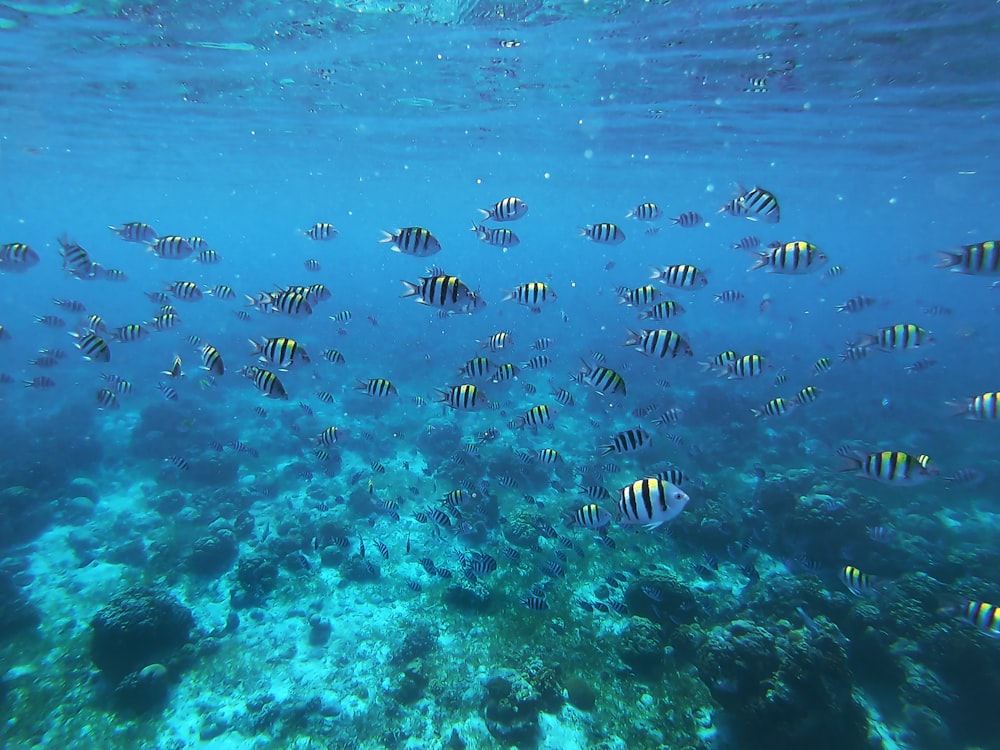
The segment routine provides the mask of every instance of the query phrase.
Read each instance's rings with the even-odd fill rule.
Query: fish
[[[485,302],[457,277],[448,275],[438,275],[427,277],[422,277],[417,283],[402,281],[406,288],[406,292],[401,297],[417,297],[420,304],[428,305],[452,312],[471,314],[486,306]]]
[[[244,366],[241,370],[241,374],[250,379],[258,390],[264,395],[269,398],[287,400],[288,395],[280,380],[275,374],[257,366],[249,365],[251,366]]]
[[[814,386],[809,385],[800,389],[797,393],[794,399],[797,404],[802,405],[816,400],[821,395],[822,391]]]
[[[572,393],[565,389],[560,387],[553,387],[550,392],[554,399],[562,406],[573,406],[575,403]]]
[[[555,414],[547,405],[543,404],[534,406],[518,417],[513,422],[513,428],[518,429],[529,427],[536,429],[540,426],[550,423]]]
[[[548,349],[551,345],[553,340],[549,337],[543,337],[538,339],[532,344],[530,348],[534,350],[540,351],[544,351]]]
[[[22,381],[25,387],[40,389],[46,389],[54,387],[56,384],[55,380],[50,377],[42,375],[43,376],[37,376],[29,380]]]
[[[557,295],[547,283],[535,281],[519,285],[504,297],[504,301],[513,300],[520,304],[528,307],[534,312],[539,312],[542,304],[549,303],[557,299]]]
[[[904,368],[904,371],[909,375],[915,374],[926,371],[935,365],[937,361],[931,358],[924,358],[915,361]]]
[[[336,238],[339,234],[338,230],[331,223],[319,222],[303,232],[306,237],[316,241],[328,241]]]
[[[36,315],[34,318],[35,322],[47,327],[54,328],[63,328],[66,324],[63,318],[53,315]]]
[[[446,405],[453,409],[460,410],[474,410],[483,406],[488,402],[488,398],[477,386],[470,384],[463,384],[450,387],[446,390],[437,390],[438,397],[435,401]]]
[[[656,203],[650,202],[645,202],[638,205],[627,214],[625,218],[635,218],[641,221],[655,221],[659,219],[663,216],[663,211]]]
[[[848,564],[842,568],[839,575],[841,580],[852,594],[859,597],[868,597],[872,596],[876,593],[876,589],[879,579],[862,572],[857,568]]]
[[[992,638],[1000,637],[1000,607],[981,601],[967,601],[962,604],[951,607],[945,610],[974,626],[983,633]]]
[[[954,401],[946,403],[953,411],[955,416],[964,416],[968,419],[980,421],[996,421],[1000,416],[1000,392],[986,392],[962,401]]]
[[[673,425],[679,422],[683,415],[683,410],[678,407],[672,407],[661,413],[661,415],[653,420],[653,424],[662,425]]]
[[[671,222],[674,224],[684,228],[689,228],[697,226],[703,223],[701,215],[693,211],[689,211],[679,215],[679,216],[671,218]]]
[[[159,258],[174,260],[183,260],[190,256],[194,253],[194,249],[187,238],[173,235],[158,237],[150,243],[150,251]]]
[[[122,239],[128,242],[147,244],[154,242],[158,238],[158,234],[149,224],[139,221],[128,222],[119,227],[112,226],[108,226],[108,229],[115,233]]]
[[[113,391],[107,388],[100,388],[96,393],[96,401],[100,410],[109,409],[111,410],[118,409],[120,405],[118,401],[117,394]]]
[[[542,354],[540,355],[536,355],[532,357],[527,361],[521,363],[521,367],[525,369],[538,370],[546,368],[551,364],[551,359],[546,355]]]
[[[652,267],[652,274],[650,278],[673,288],[686,289],[698,289],[708,285],[708,280],[704,273],[697,267],[689,264],[675,264],[660,268]]]
[[[111,352],[106,342],[100,336],[93,332],[72,332],[70,335],[76,338],[75,346],[83,355],[88,361],[95,361],[105,363],[111,362]]]
[[[396,387],[390,380],[383,378],[373,378],[366,380],[357,380],[354,388],[364,392],[368,395],[373,397],[384,398],[392,396],[398,396],[398,391]]]
[[[613,519],[612,514],[594,503],[590,503],[582,506],[569,514],[569,522],[578,526],[589,529],[598,529],[607,526]]]
[[[693,352],[687,341],[680,335],[672,330],[664,329],[644,329],[639,333],[627,328],[628,337],[623,345],[634,349],[648,356],[655,356],[662,359],[668,357],[675,358],[679,355],[693,356]]]
[[[492,351],[498,351],[514,346],[514,340],[509,330],[504,330],[492,334],[487,340],[478,342],[482,348]]]
[[[441,251],[441,244],[430,231],[422,227],[406,227],[398,230],[394,233],[383,231],[383,237],[380,242],[391,243],[391,249],[396,252],[422,258],[431,256]]]
[[[847,348],[840,355],[840,361],[851,361],[856,362],[866,358],[871,348],[869,345],[862,345],[848,344]]]
[[[528,212],[528,204],[516,196],[512,196],[503,199],[494,204],[490,209],[479,209],[482,215],[483,219],[501,222],[512,221],[522,218]]]
[[[762,268],[767,268],[770,273],[801,275],[815,270],[827,262],[828,258],[819,248],[810,243],[802,241],[793,241],[784,243],[778,243],[769,250],[758,253],[758,259],[749,270],[753,271]]]
[[[603,395],[626,395],[626,384],[624,378],[613,369],[599,365],[592,366],[585,361],[581,361],[583,366],[580,372],[573,376],[574,382],[589,385]]]
[[[469,378],[487,378],[494,369],[493,365],[486,356],[478,356],[467,361],[459,370],[459,374]]]
[[[314,259],[308,259],[304,262],[304,266],[307,271],[314,272],[319,272],[321,269],[321,265],[318,260]]]
[[[497,367],[493,375],[490,379],[492,383],[499,383],[509,381],[517,378],[520,370],[520,368],[512,363],[505,363]]]
[[[815,374],[821,374],[829,371],[832,367],[832,360],[828,357],[822,357],[815,362],[813,366],[813,370]]]
[[[873,347],[883,351],[897,351],[914,349],[936,343],[933,335],[925,329],[912,323],[897,324],[880,329],[873,334],[863,335],[855,346]]]
[[[643,286],[635,288],[621,286],[615,290],[620,299],[620,304],[624,304],[628,306],[641,305],[652,305],[661,295],[661,291],[651,284],[647,284]]]
[[[1000,241],[986,241],[960,247],[957,252],[939,252],[940,259],[935,268],[946,268],[956,273],[975,275],[991,275],[1000,274]]]
[[[190,466],[189,462],[183,457],[176,455],[170,455],[166,460],[168,461],[179,470],[185,471],[189,470]]]
[[[971,467],[965,467],[958,470],[949,477],[943,477],[944,481],[950,482],[959,485],[971,487],[977,486],[985,480],[986,476],[981,470]]]
[[[352,317],[352,313],[348,310],[344,310],[334,315],[328,316],[330,320],[339,323],[346,323],[350,321]]]
[[[651,309],[640,312],[639,317],[641,319],[666,320],[684,314],[686,311],[684,307],[675,301],[671,300],[667,300],[656,304]]]
[[[730,244],[732,249],[746,250],[754,250],[760,247],[761,242],[759,238],[755,236],[750,235],[742,237],[739,241]]]
[[[544,597],[533,593],[529,593],[519,599],[519,602],[524,606],[533,611],[543,611],[548,609],[549,607]]]
[[[323,430],[314,440],[316,444],[328,447],[332,446],[338,442],[339,429],[335,426],[330,426]]]
[[[655,478],[646,477],[633,482],[620,490],[618,503],[619,515],[619,522],[625,525],[641,525],[650,530],[655,529],[679,515],[690,500],[689,496],[674,484]]]
[[[38,264],[40,257],[37,252],[25,243],[14,242],[0,245],[0,271],[5,272],[21,273]]]
[[[720,213],[724,213],[734,217],[740,217],[755,221],[761,221],[769,223],[778,223],[780,219],[780,207],[776,195],[758,185],[748,190],[740,189],[742,193],[720,209]]]
[[[222,262],[222,258],[220,254],[213,249],[207,248],[199,251],[195,258],[195,262],[205,265],[216,265]],[[193,240],[199,238],[190,238],[189,241]]]
[[[177,281],[168,285],[166,288],[175,298],[187,301],[198,301],[202,299],[203,295],[202,291],[195,282],[189,281]]]
[[[618,245],[625,241],[625,234],[616,224],[609,222],[604,222],[586,226],[579,229],[579,235],[599,244]]]
[[[836,307],[836,312],[858,313],[871,307],[876,303],[876,299],[863,295],[858,295],[847,300]]]
[[[839,277],[845,273],[845,269],[840,265],[833,265],[825,271],[822,276],[823,280],[828,280]]]
[[[727,289],[718,294],[714,295],[714,300],[717,302],[725,303],[729,304],[742,302],[745,299],[745,295],[740,291],[732,289]]]
[[[179,399],[179,395],[176,389],[164,382],[158,383],[158,388],[163,398],[169,401],[176,401]]]
[[[201,351],[202,355],[203,369],[215,375],[223,375],[225,370],[223,361],[221,355],[215,347],[211,345],[205,345]]]
[[[789,412],[797,403],[788,400],[784,398],[779,397],[770,400],[759,409],[750,409],[754,416],[758,418],[766,416],[780,416]]]
[[[304,347],[297,340],[283,337],[271,338],[264,337],[258,342],[250,338],[249,343],[253,347],[252,356],[256,356],[261,363],[269,364],[275,366],[281,371],[286,371],[298,361],[309,363],[310,359]]]
[[[613,453],[622,454],[634,452],[648,447],[652,442],[652,437],[649,432],[640,427],[637,427],[617,433],[612,439],[612,443],[600,446],[601,450],[600,456],[609,455]]]
[[[752,354],[739,357],[727,366],[728,376],[731,379],[741,379],[759,376],[763,371],[766,365],[766,359],[758,354]]]
[[[841,471],[853,471],[856,475],[888,484],[894,484],[900,486],[909,486],[923,484],[939,472],[924,455],[915,457],[902,451],[882,451],[865,454],[843,445],[837,452],[847,463]]]
[[[505,250],[520,245],[520,238],[511,230],[507,228],[492,228],[481,224],[477,225],[473,223],[472,229],[476,234],[479,240],[493,247],[499,247]]]
[[[85,249],[64,235],[58,239],[61,254],[63,261],[63,270],[72,276],[82,280],[92,280],[96,275],[93,262]],[[3,263],[5,270],[7,264]]]
[[[247,297],[251,305],[255,306],[260,312],[279,313],[298,318],[306,317],[312,314],[313,310],[305,295],[293,289],[286,289],[273,292],[266,292],[259,294],[257,298]]]
[[[323,351],[323,358],[327,361],[334,364],[344,364],[346,360],[343,354],[339,350],[333,349],[327,349]]]

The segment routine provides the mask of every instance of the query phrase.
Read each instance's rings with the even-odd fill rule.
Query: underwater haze
[[[997,225],[1000,5],[980,1],[775,1],[131,2],[0,0],[0,578],[0,745],[10,748],[401,749],[942,750],[996,748],[1000,731],[1000,495],[1000,341],[1000,230]]]

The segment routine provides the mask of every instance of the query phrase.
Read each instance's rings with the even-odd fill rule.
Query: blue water
[[[985,697],[1000,691],[1000,642],[955,613],[968,602],[1000,603],[996,551],[996,421],[956,419],[947,403],[998,390],[997,278],[935,269],[939,252],[994,239],[1000,82],[994,71],[1000,11],[987,3],[596,2],[584,3],[0,3],[0,243],[27,242],[42,260],[24,273],[0,273],[2,412],[0,567],[8,614],[0,619],[0,737],[6,747],[709,748],[788,746],[906,748],[992,747],[1000,727]],[[593,530],[565,526],[565,517],[590,501],[579,488],[600,483],[611,497],[597,502],[615,516],[620,489],[669,465],[684,470],[690,502],[677,519],[654,531],[610,523],[611,550]],[[68,334],[86,323],[51,300],[76,299],[114,327],[153,319],[152,293],[180,280],[233,287],[237,300],[173,301],[183,325],[112,349],[110,364],[85,361]],[[658,289],[687,308],[676,321],[641,321],[615,291],[648,283],[651,265],[696,264],[710,280],[701,291]],[[543,352],[552,364],[505,384],[476,381],[492,405],[470,413],[433,403],[469,358],[521,364]],[[931,456],[934,477],[913,487],[840,472],[840,446]],[[279,373],[289,400],[265,399],[239,371],[254,361],[247,338],[294,337],[313,360]],[[484,311],[442,317],[400,294],[435,263],[487,301]],[[815,243],[830,261],[805,276],[752,271],[755,253],[730,248],[743,237]],[[163,259],[107,229],[142,220],[162,234],[200,235],[223,257],[218,266]],[[900,322],[930,330],[934,345],[842,363],[846,343]],[[302,320],[246,308],[244,295],[322,282],[333,295]],[[522,241],[507,251],[478,242],[469,225],[507,195],[527,201],[528,215],[507,225]],[[622,347],[630,329],[673,328],[690,343],[694,357],[662,360]],[[76,280],[63,271],[57,238],[66,234],[128,281]],[[720,215],[720,206],[756,184],[778,196],[780,224]],[[426,226],[444,247],[430,259],[392,253],[379,232]],[[570,380],[597,353],[627,381],[625,398],[599,394]],[[764,374],[742,381],[698,366],[728,348],[766,357]],[[191,615],[192,627],[168,623],[154,633],[134,629],[151,607],[136,584]],[[822,396],[782,417],[754,419],[751,410],[812,384]],[[417,517],[462,485],[475,495],[441,530]],[[503,297],[528,281],[546,282],[558,297],[536,314]],[[600,456],[616,432],[644,427],[653,446],[635,454]],[[515,430],[508,423],[538,403],[557,411],[551,429]],[[580,227],[615,221],[628,237],[617,247],[587,241]],[[97,409],[103,373],[131,382],[117,409]],[[177,402],[166,402],[157,387],[176,354],[185,362]],[[227,372],[212,381],[189,336],[219,349]],[[400,395],[380,402],[353,388],[368,378],[390,378]],[[326,460],[314,455],[314,437],[331,425],[342,435]],[[665,217],[650,225],[624,216],[643,201],[656,201]],[[839,578],[846,564],[874,578],[858,597]],[[335,224],[337,239],[314,243],[302,233],[317,221]],[[836,306],[861,293],[878,301],[860,314],[837,313]],[[555,447],[563,460],[551,468],[516,456]],[[516,345],[492,354],[477,343],[505,329]],[[30,365],[42,347],[66,352],[55,368]],[[100,633],[112,616],[111,652],[125,655],[110,669]],[[473,552],[494,556],[497,571],[471,573]],[[535,612],[521,602],[536,586],[549,608]],[[674,227],[668,217],[699,212],[698,227]],[[675,426],[652,422],[671,406],[684,410]],[[557,405],[552,387],[569,388],[576,405]],[[21,386],[41,374],[56,381],[49,390]],[[741,304],[714,301],[727,288],[743,292]],[[35,323],[43,314],[63,317],[62,329]],[[345,355],[341,366],[323,360],[329,347]],[[934,365],[909,375],[905,367],[926,358]],[[491,427],[500,436],[469,449]]]

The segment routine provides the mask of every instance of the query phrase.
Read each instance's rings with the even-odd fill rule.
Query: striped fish
[[[339,233],[332,224],[321,222],[315,224],[307,230],[304,231],[304,235],[312,240],[321,241],[328,241],[336,238]]]
[[[984,602],[968,601],[963,605],[959,606],[956,611],[960,618],[973,625],[982,632],[991,637],[1000,637],[1000,607]]]
[[[530,282],[520,285],[511,291],[508,295],[503,298],[504,301],[513,300],[520,304],[528,307],[534,312],[540,311],[540,306],[545,303],[554,301],[558,298],[556,294],[545,282]]]
[[[251,355],[258,357],[260,362],[276,366],[279,370],[284,371],[291,367],[296,361],[309,362],[309,357],[304,348],[297,340],[283,337],[269,338],[264,337],[259,342],[252,339],[248,340],[254,350]]]
[[[954,409],[955,416],[964,415],[969,419],[995,421],[1000,417],[1000,392],[987,392],[974,396],[963,402],[948,402],[949,406]]]
[[[676,517],[682,511],[689,500],[689,496],[675,485],[653,477],[647,477],[636,481],[622,488],[619,494],[618,508],[620,513],[619,522],[625,525],[642,525],[648,529],[654,529]]]
[[[680,354],[691,357],[693,353],[687,341],[674,331],[665,329],[645,329],[640,334],[627,328],[629,336],[623,346],[632,347],[648,356],[650,355],[662,358],[670,357],[675,358]]]
[[[149,329],[138,323],[123,325],[111,333],[111,337],[114,341],[122,343],[129,343],[141,340],[150,335]]]
[[[77,339],[75,346],[83,355],[88,361],[96,361],[104,363],[110,362],[111,358],[111,354],[110,349],[105,341],[95,333],[91,332],[78,333],[74,333],[69,334]]]
[[[165,288],[176,298],[188,301],[200,301],[203,297],[203,293],[196,283],[191,281],[175,281]]]
[[[477,386],[470,384],[463,384],[450,387],[446,390],[437,390],[438,398],[434,401],[444,403],[452,409],[461,410],[474,410],[486,404],[488,399]]]
[[[856,346],[871,346],[883,351],[910,350],[935,343],[933,336],[925,329],[914,324],[898,324],[879,329],[875,334],[863,336]]]
[[[520,429],[527,426],[533,429],[549,423],[556,414],[547,405],[544,404],[533,407],[515,419],[513,425],[515,429]]]
[[[758,259],[749,271],[767,267],[770,273],[789,274],[805,274],[817,269],[827,262],[828,258],[819,248],[812,244],[804,241],[794,241],[778,244],[769,250],[758,253]]]
[[[851,565],[845,565],[840,572],[840,579],[852,594],[859,597],[872,596],[876,591],[876,587],[878,579],[862,572],[857,568]]]
[[[738,358],[727,366],[728,376],[731,379],[741,379],[759,376],[763,372],[765,365],[765,360],[760,354],[750,354]]]
[[[125,223],[120,227],[109,226],[108,228],[125,241],[148,244],[154,242],[158,236],[155,230],[149,225],[143,222],[137,221]]]
[[[253,365],[242,367],[241,374],[251,380],[257,389],[268,398],[287,400],[288,396],[280,380],[275,374]]]
[[[489,209],[479,209],[482,214],[484,219],[489,219],[500,222],[511,221],[516,220],[524,216],[528,210],[528,205],[518,197],[512,196],[500,200]]]
[[[480,356],[468,360],[459,370],[459,374],[469,378],[488,378],[493,369],[493,365],[486,356]]]
[[[876,299],[863,295],[859,295],[849,299],[836,307],[837,312],[858,313],[872,306],[876,303]]]
[[[651,279],[674,288],[687,289],[696,289],[701,288],[708,284],[708,279],[698,267],[688,264],[675,264],[659,268],[653,267]]]
[[[485,341],[479,341],[482,348],[487,348],[491,351],[498,351],[514,345],[514,341],[510,331],[500,331],[493,334]]]
[[[622,243],[626,238],[624,233],[616,224],[608,222],[603,222],[592,225],[588,225],[579,229],[580,236],[585,237],[594,242],[600,244],[617,245]]]
[[[666,320],[683,314],[686,312],[685,308],[675,301],[671,300],[666,300],[655,305],[650,309],[639,314],[640,319]]]
[[[390,380],[383,378],[375,378],[367,380],[358,380],[355,386],[355,390],[359,390],[364,392],[370,396],[381,398],[392,396],[398,396],[398,391],[394,385]]]
[[[436,275],[421,278],[418,283],[403,281],[407,291],[400,297],[417,297],[419,303],[450,311],[471,313],[475,311],[477,307],[485,304],[457,277],[448,275]]]
[[[330,426],[321,432],[315,439],[315,444],[329,447],[338,442],[339,429],[335,426]]]
[[[496,368],[496,370],[490,380],[494,383],[499,383],[508,381],[517,378],[520,370],[521,369],[512,363],[504,363]]]
[[[662,293],[655,286],[648,284],[643,286],[635,288],[623,287],[619,287],[615,290],[620,299],[620,304],[624,304],[628,306],[641,305],[653,305]]]
[[[583,369],[573,377],[574,382],[589,385],[602,394],[615,394],[626,395],[626,385],[623,377],[613,369],[599,365],[593,366],[582,360]]]
[[[703,220],[700,214],[693,211],[689,211],[679,215],[679,216],[671,218],[671,222],[675,225],[685,228],[691,228],[700,225]]]
[[[395,234],[383,231],[383,237],[379,242],[392,243],[392,251],[419,257],[428,257],[437,253],[442,249],[439,241],[434,237],[430,231],[422,227],[408,227],[396,230]]]
[[[847,447],[843,447],[837,452],[847,463],[841,471],[853,471],[858,476],[869,478],[883,483],[907,486],[920,484],[928,480],[938,473],[937,469],[931,465],[928,457],[924,455],[915,456],[899,451],[883,451],[865,454],[853,450]]]
[[[194,253],[194,249],[187,238],[173,235],[158,237],[150,244],[150,250],[159,258],[175,260],[181,260],[190,256]]]
[[[780,219],[780,207],[777,199],[774,194],[756,185],[751,189],[743,192],[720,209],[720,213],[724,213],[734,217],[740,217],[755,221],[763,221],[769,223],[778,223]]]
[[[119,408],[119,404],[117,394],[113,391],[107,388],[100,388],[96,393],[96,400],[98,405],[98,409],[103,410],[114,410]]]
[[[940,252],[940,262],[935,266],[939,268],[949,268],[956,273],[980,275],[991,275],[1000,274],[1000,241],[987,241],[979,243],[960,247],[958,252]]]
[[[799,390],[795,397],[795,402],[801,405],[814,401],[820,396],[821,390],[812,385],[808,385]]]
[[[640,204],[634,209],[627,214],[625,218],[635,218],[641,221],[655,221],[659,219],[663,216],[663,211],[658,205],[652,202],[645,202]]]
[[[770,400],[759,409],[751,409],[754,416],[758,418],[765,416],[780,416],[785,414],[797,404],[784,398],[779,397]]]
[[[211,345],[205,345],[202,349],[202,353],[203,369],[215,375],[223,375],[225,370],[223,361],[221,355],[215,347]]]
[[[637,427],[617,433],[612,439],[610,444],[600,446],[601,450],[600,456],[605,456],[614,453],[622,454],[637,451],[647,447],[651,444],[652,440],[651,434],[641,427]]]
[[[475,222],[472,227],[472,231],[476,232],[478,239],[493,247],[500,247],[504,250],[519,245],[520,241],[518,237],[514,232],[507,228],[495,228],[487,227],[481,224],[476,226]]]

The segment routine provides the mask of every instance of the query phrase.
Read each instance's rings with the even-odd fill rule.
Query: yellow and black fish
[[[957,273],[977,275],[993,275],[1000,274],[1000,241],[987,241],[960,247],[957,252],[941,252],[937,268],[948,268]]]

